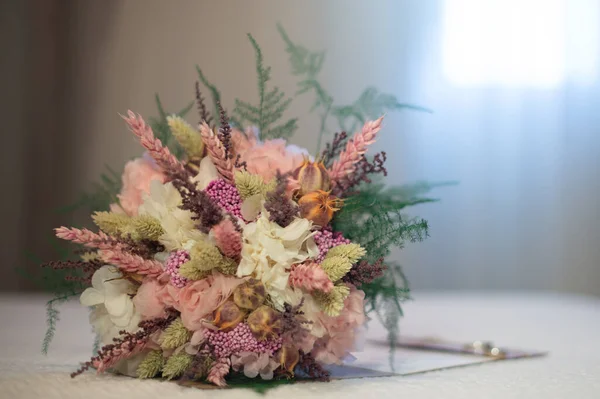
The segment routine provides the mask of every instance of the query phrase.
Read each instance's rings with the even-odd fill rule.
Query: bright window
[[[444,72],[449,81],[459,86],[518,86],[551,88],[559,85],[568,78],[586,81],[595,79],[597,62],[599,18],[597,0],[445,0],[443,36],[443,62]]]

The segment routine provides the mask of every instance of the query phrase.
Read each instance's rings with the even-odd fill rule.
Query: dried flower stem
[[[225,150],[225,157],[229,159],[233,159],[233,154],[231,146],[231,128],[226,112],[222,106],[220,102],[217,102],[217,106],[219,110],[220,115],[220,119],[219,138]]]
[[[331,143],[327,143],[325,148],[321,154],[321,159],[324,164],[329,167],[334,158],[338,156],[341,152],[346,141],[348,137],[347,133],[344,130],[340,133],[335,132],[333,140]]]
[[[172,184],[178,189],[182,197],[182,209],[189,210],[197,216],[191,217],[195,220],[200,220],[199,228],[203,233],[208,233],[212,227],[223,221],[223,215],[221,209],[206,192],[198,190],[196,186],[183,177],[173,176]]]
[[[375,263],[371,264],[364,260],[353,266],[347,274],[342,279],[343,282],[352,284],[357,287],[359,287],[363,284],[367,284],[382,276],[387,267],[387,266],[383,264],[383,258],[379,258]]]
[[[374,156],[371,162],[363,155],[357,164],[355,172],[338,181],[338,183],[333,191],[335,195],[340,196],[347,195],[348,191],[359,186],[361,182],[369,183],[373,182],[369,176],[380,173],[387,177],[387,170],[384,165],[387,159],[386,153],[382,151]]]
[[[300,360],[296,366],[305,373],[309,378],[317,380],[326,382],[330,381],[330,373],[323,368],[314,358],[310,353],[306,354],[301,351],[300,354]]]
[[[82,365],[77,371],[72,373],[71,376],[73,378],[92,367],[96,368],[98,372],[102,372],[113,366],[119,361],[138,353],[144,349],[151,334],[159,330],[164,330],[177,316],[173,313],[165,318],[161,318],[144,321],[139,323],[140,330],[134,333],[130,333],[125,331],[120,331],[121,337],[113,339],[114,344],[106,345],[100,349],[98,355],[93,357]]]
[[[197,80],[195,84],[196,99],[198,110],[200,117],[201,122],[203,121],[210,125],[212,124],[213,119],[204,102],[204,99],[201,93],[200,84]]]

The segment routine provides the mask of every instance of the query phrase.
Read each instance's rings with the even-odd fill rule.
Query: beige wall
[[[1,36],[12,53],[9,73],[12,113],[2,134],[11,152],[2,161],[12,194],[3,197],[3,216],[14,229],[2,233],[10,265],[4,269],[0,289],[15,288],[9,269],[24,262],[23,248],[33,248],[47,258],[52,256],[45,239],[52,226],[73,222],[47,210],[73,200],[76,194],[99,175],[105,164],[119,167],[125,160],[142,152],[118,116],[129,108],[146,116],[155,116],[154,93],[159,92],[167,109],[176,110],[192,100],[196,63],[222,91],[224,104],[230,108],[235,97],[256,100],[254,53],[244,34],[251,32],[263,48],[266,64],[273,67],[273,81],[290,95],[296,90],[284,46],[275,28],[280,21],[291,36],[313,50],[328,49],[322,79],[339,104],[353,101],[365,86],[374,85],[406,101],[434,108],[435,114],[391,113],[386,118],[386,128],[375,148],[389,151],[390,184],[419,180],[460,180],[460,186],[435,192],[444,201],[414,210],[430,220],[432,238],[395,255],[404,262],[414,287],[436,289],[538,289],[571,291],[600,295],[600,231],[598,198],[600,194],[598,119],[593,112],[596,86],[583,93],[568,88],[554,92],[495,92],[448,87],[440,71],[440,1],[403,0],[219,1],[163,0],[3,2],[2,25],[10,34]],[[308,112],[312,97],[297,98],[288,115],[300,117],[300,129],[293,141],[313,150],[318,117]],[[57,37],[57,54],[49,51],[48,37]],[[32,82],[28,74],[48,72]],[[197,122],[192,112],[189,122]]]

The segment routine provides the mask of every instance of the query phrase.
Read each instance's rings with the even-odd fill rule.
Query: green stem
[[[332,102],[328,102],[325,111],[321,116],[320,127],[320,129],[317,141],[317,147],[315,156],[319,157],[320,148],[321,150],[322,139],[324,135],[325,131],[325,127],[327,118],[330,112],[332,106]]]

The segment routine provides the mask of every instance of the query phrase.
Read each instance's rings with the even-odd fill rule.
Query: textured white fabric
[[[320,397],[343,398],[377,398],[388,397],[414,399],[435,397],[452,398],[567,398],[580,399],[600,397],[600,349],[597,340],[600,329],[600,300],[596,298],[547,294],[501,293],[414,293],[415,301],[406,304],[406,317],[401,326],[402,333],[413,336],[434,336],[455,341],[491,340],[499,346],[550,351],[550,355],[543,358],[497,362],[403,377],[388,377],[290,385],[269,391],[265,397],[305,398]],[[56,337],[48,357],[41,356],[39,350],[45,327],[44,297],[0,297],[0,398],[125,398],[249,398],[260,396],[247,390],[204,391],[181,387],[176,384],[156,381],[140,381],[135,379],[90,373],[71,379],[68,374],[91,355],[92,337],[87,321],[87,310],[74,303],[63,306]],[[373,322],[368,333],[368,338],[381,338],[385,333]]]

